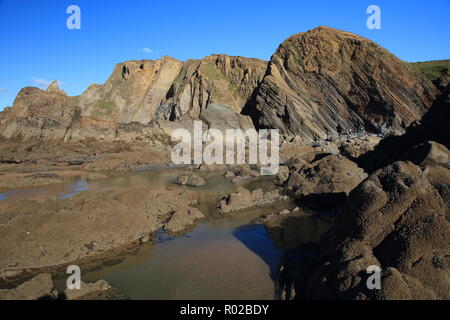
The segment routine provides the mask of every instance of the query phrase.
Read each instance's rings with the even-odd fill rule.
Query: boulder
[[[64,292],[65,298],[68,300],[81,300],[85,297],[89,295],[93,295],[99,292],[106,291],[111,289],[111,287],[107,281],[103,280],[98,280],[97,282],[93,283],[89,283],[87,284],[81,281],[81,285],[80,289],[66,289]]]
[[[414,147],[403,155],[403,160],[408,160],[420,166],[424,167],[428,165],[446,165],[449,161],[450,152],[445,146],[433,141],[428,141]]]
[[[226,197],[220,200],[217,206],[218,211],[223,214],[227,214],[238,211],[250,208],[268,205],[277,201],[287,200],[287,196],[280,195],[277,190],[265,192],[261,189],[257,189],[250,191],[242,187],[238,187],[235,192],[230,194]]]
[[[174,212],[168,223],[164,224],[164,229],[167,233],[172,234],[176,234],[181,232],[192,226],[198,220],[204,218],[204,215],[198,210],[194,208],[186,207],[178,210]]]
[[[312,205],[316,207],[328,209],[338,206],[344,203],[350,191],[360,183],[367,175],[364,170],[358,167],[357,164],[346,158],[341,156],[329,155],[310,164],[302,166],[302,170],[291,172],[287,184],[288,192],[296,198],[304,202]]]
[[[176,184],[182,185],[186,185],[194,187],[198,187],[206,184],[206,181],[200,177],[194,174],[184,174],[177,177]]]
[[[57,296],[57,292],[54,288],[51,274],[41,274],[37,276],[26,282],[25,282],[13,289],[0,290],[0,300],[32,300],[51,299],[55,299]]]
[[[312,299],[450,299],[450,271],[449,267],[450,237],[449,200],[450,170],[442,167],[431,167],[423,171],[411,162],[397,162],[375,172],[351,192],[348,202],[320,243],[320,253],[317,257],[317,264],[300,286],[303,288],[301,297]],[[380,267],[382,272],[381,281],[381,289],[369,289],[366,283],[368,277],[367,268],[373,265]]]

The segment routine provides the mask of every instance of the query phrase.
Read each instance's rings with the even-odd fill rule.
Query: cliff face
[[[111,140],[131,140],[137,137],[148,138],[161,132],[161,126],[166,133],[174,128],[166,123],[184,120],[202,120],[208,125],[213,124],[223,128],[234,127],[252,127],[252,121],[239,113],[263,77],[267,63],[261,60],[221,55],[214,55],[201,60],[190,60],[184,63],[170,57],[165,57],[159,60],[128,61],[117,65],[106,83],[102,85],[93,84],[81,96],[69,97],[54,83],[45,91],[35,88],[24,88],[17,97],[12,108],[7,108],[5,112],[0,113],[0,136],[7,138],[20,137],[25,139],[38,138],[48,139],[81,140],[88,138]],[[154,126],[148,124],[158,119],[158,125]]]
[[[431,104],[438,90],[408,65],[373,42],[353,34],[325,27],[320,27],[304,33],[294,35],[281,44],[269,63],[268,71],[254,99],[244,111],[253,117],[256,125],[262,127],[275,127],[287,133],[300,135],[307,140],[321,139],[344,133],[366,130],[381,132],[387,129],[401,129],[422,116]]]
[[[170,57],[165,57],[159,60],[153,61],[144,60],[142,61],[129,61],[116,65],[113,73],[104,85],[91,85],[80,97],[79,104],[83,115],[91,115],[104,120],[112,120],[121,123],[129,123],[134,121],[142,123],[146,123],[152,120],[156,110],[183,66],[182,62]]]
[[[22,89],[19,93],[12,108],[6,108],[0,115],[0,136],[7,138],[12,138],[18,136],[28,140],[34,137],[48,139],[59,139],[65,136],[67,129],[71,125],[72,120],[79,111],[76,107],[75,100],[70,98],[63,92],[51,86],[48,91],[42,91],[38,88],[28,87]]]
[[[225,55],[213,55],[200,60],[190,60],[185,63],[180,73],[172,85],[166,97],[158,111],[158,117],[166,119],[178,119],[187,114],[192,118],[198,118],[207,108],[211,103],[219,103],[227,106],[237,113],[240,113],[242,109],[263,77],[267,67],[267,62],[260,60],[241,57],[232,57]]]
[[[167,56],[159,60],[128,61],[117,65],[109,79],[102,85],[91,85],[81,96],[69,97],[54,82],[46,92],[35,88],[25,88],[19,94],[12,108],[0,113],[0,136],[7,138],[13,137],[76,140],[91,138],[111,140],[129,140],[138,137],[145,138],[155,133],[155,127],[167,132],[176,127],[189,126],[188,122],[197,119],[204,121],[205,125],[222,128],[237,127],[248,128],[254,126],[280,129],[286,135],[300,135],[306,143],[346,133],[353,133],[365,130],[380,132],[389,130],[400,131],[425,113],[437,94],[437,89],[414,69],[371,41],[349,33],[324,27],[319,28],[292,36],[281,44],[269,63],[261,60],[223,55],[212,55],[201,60],[189,60],[185,63]]]

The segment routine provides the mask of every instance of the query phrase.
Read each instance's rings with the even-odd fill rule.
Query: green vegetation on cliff
[[[448,60],[441,60],[422,62],[411,63],[415,69],[419,71],[425,75],[429,80],[433,81],[437,79],[441,76],[446,74],[447,75],[449,74],[450,66],[450,59],[446,59]]]

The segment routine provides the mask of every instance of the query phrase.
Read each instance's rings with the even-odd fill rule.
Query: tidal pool
[[[169,237],[161,232],[156,237],[155,241],[144,244],[132,254],[127,254],[113,261],[104,261],[101,267],[83,269],[82,279],[85,283],[103,279],[132,299],[274,299],[274,276],[282,254],[270,237],[265,227],[254,222],[261,215],[294,208],[295,204],[289,201],[275,204],[264,208],[256,208],[243,211],[234,216],[220,217],[215,208],[217,201],[223,196],[235,190],[238,186],[223,178],[221,173],[202,173],[207,182],[205,186],[189,189],[197,194],[198,207],[207,217],[191,231],[177,238]],[[91,183],[78,179],[74,183],[48,186],[26,190],[17,190],[0,194],[0,198],[31,198],[45,196],[57,196],[63,199],[85,190],[92,192],[104,188],[142,185],[142,187],[156,190],[186,188],[172,183],[183,170],[170,170],[134,173]],[[303,242],[316,241],[324,229],[319,227],[317,219],[305,217],[302,221]],[[262,188],[266,191],[274,188],[270,177],[265,177],[243,184],[248,189]]]

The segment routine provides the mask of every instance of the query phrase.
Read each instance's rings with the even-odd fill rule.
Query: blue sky
[[[187,0],[181,1],[121,0],[0,0],[0,110],[11,104],[21,88],[27,86],[44,86],[51,80],[61,81],[61,87],[70,95],[81,94],[91,83],[104,83],[117,63],[132,59],[157,59],[167,54],[181,60],[203,57],[213,53],[219,53],[269,59],[280,43],[290,35],[323,25],[345,30],[372,39],[405,61],[418,61],[450,58],[449,20],[450,0],[394,0],[377,0],[305,1],[301,0],[291,1],[239,0],[205,1]],[[366,10],[371,3],[381,7],[382,30],[369,30],[366,26],[367,15]],[[69,30],[66,26],[67,15],[66,10],[71,3],[81,7],[81,30]]]

